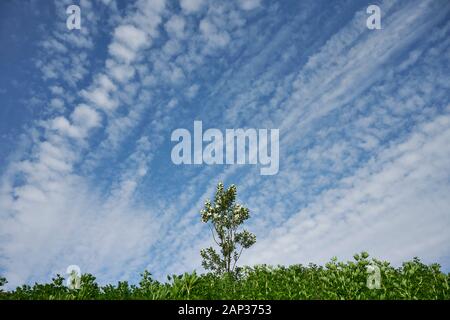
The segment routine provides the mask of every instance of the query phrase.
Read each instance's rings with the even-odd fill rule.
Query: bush
[[[209,273],[199,275],[194,272],[170,276],[165,284],[153,279],[148,271],[144,272],[138,285],[130,285],[126,282],[119,282],[116,286],[108,285],[101,287],[95,282],[95,277],[89,274],[82,275],[80,289],[69,289],[64,286],[64,278],[57,275],[50,284],[36,284],[32,286],[25,285],[13,291],[0,294],[0,299],[147,299],[155,300],[164,299],[310,299],[450,299],[450,274],[442,273],[438,264],[425,265],[417,257],[398,268],[393,267],[387,262],[369,258],[368,254],[363,252],[354,256],[354,261],[340,262],[335,258],[323,266],[313,264],[304,265],[278,266],[259,265],[237,269],[235,273],[227,273],[220,275]],[[381,285],[379,289],[368,289],[367,284],[367,268],[370,264],[379,267],[381,278]],[[6,284],[6,279],[0,278],[0,287]]]

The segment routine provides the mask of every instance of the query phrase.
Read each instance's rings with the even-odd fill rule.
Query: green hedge
[[[130,285],[126,282],[120,282],[116,285],[101,286],[96,283],[94,275],[84,274],[81,278],[81,288],[77,290],[68,289],[63,278],[59,275],[49,284],[24,285],[8,292],[0,291],[0,299],[450,299],[450,274],[442,273],[438,264],[425,265],[417,258],[404,263],[400,268],[394,268],[389,263],[373,259],[369,261],[367,252],[353,256],[355,260],[344,263],[333,259],[324,266],[311,264],[307,266],[297,265],[275,267],[264,265],[240,268],[236,274],[219,276],[211,274],[198,275],[194,272],[168,277],[166,284],[154,280],[149,272],[144,272],[138,285]],[[370,289],[366,286],[367,276],[367,266],[371,263],[377,265],[381,273],[381,289]],[[4,277],[0,282],[0,289],[5,283]]]

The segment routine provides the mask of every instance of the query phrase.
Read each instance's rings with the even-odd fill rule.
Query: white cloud
[[[101,123],[101,118],[98,112],[86,105],[83,104],[76,107],[71,116],[72,119],[75,125],[86,129],[90,129],[96,127],[98,127]]]
[[[197,94],[200,87],[198,84],[193,84],[188,88],[186,92],[186,96],[190,99],[194,98]]]
[[[133,66],[124,64],[117,64],[111,60],[108,60],[106,63],[108,70],[108,71],[112,78],[116,80],[121,83],[125,83],[132,79],[135,74],[135,70]]]
[[[178,41],[174,40],[170,40],[166,42],[163,48],[164,53],[169,57],[171,57],[176,54],[178,54],[181,50],[182,49],[180,44]]]
[[[184,38],[185,25],[186,25],[185,19],[181,16],[177,15],[173,15],[165,24],[165,28],[166,32],[175,37],[180,39]]]
[[[188,14],[198,12],[203,6],[205,2],[204,0],[180,0],[180,5],[183,10]]]
[[[2,249],[2,255],[8,256],[8,260],[1,258],[2,267],[11,287],[35,281],[48,281],[49,277],[59,273],[63,275],[68,265],[73,264],[79,265],[83,272],[95,274],[102,283],[114,281],[121,278],[126,279],[132,274],[138,273],[147,259],[148,248],[153,243],[157,225],[152,219],[150,213],[133,208],[122,203],[119,209],[103,205],[95,199],[94,191],[76,176],[69,176],[63,181],[57,181],[58,191],[44,194],[37,188],[30,186],[17,189],[17,194],[20,198],[20,202],[16,204],[15,208],[2,206],[3,210],[13,210],[21,217],[20,222],[2,214],[1,235],[9,238],[8,245]]]
[[[52,93],[52,94],[57,95],[63,95],[64,91],[62,87],[60,86],[51,86],[50,89]]]
[[[215,24],[214,24],[209,20],[205,18],[200,23],[199,27],[201,32],[207,41],[210,47],[212,48],[216,48],[216,47],[220,48],[225,46],[229,43],[231,39],[229,35],[226,31],[219,31]]]
[[[15,196],[19,197],[25,200],[26,201],[42,203],[46,201],[47,199],[44,193],[39,189],[33,186],[27,185],[26,186],[20,187],[15,189]]]
[[[62,100],[58,98],[53,98],[52,100],[51,98],[50,104],[52,108],[58,111],[63,111],[64,109],[64,104],[63,100]]]
[[[115,109],[118,105],[117,100],[111,94],[116,90],[116,86],[106,74],[102,74],[95,79],[95,83],[92,85],[90,89],[81,91],[81,95],[96,107],[108,111]]]
[[[131,25],[121,25],[115,29],[114,34],[115,39],[120,42],[124,44],[128,47],[134,51],[138,50],[146,43],[147,39],[146,34],[141,30]]]
[[[51,124],[50,125],[51,129],[58,131],[60,134],[74,138],[78,138],[82,137],[82,134],[79,128],[75,126],[72,126],[68,120],[64,117],[62,115],[51,120]]]
[[[115,42],[113,42],[109,47],[109,53],[113,56],[120,60],[125,61],[123,62],[129,63],[135,59],[136,55],[134,51],[129,49],[125,46],[119,43]]]
[[[110,110],[116,108],[117,106],[117,102],[110,98],[110,97],[107,91],[100,89],[97,88],[92,91],[88,92],[83,92],[84,97],[86,98],[98,107],[106,110]]]
[[[99,114],[95,110],[90,107],[83,104],[76,107],[72,113],[71,117],[73,124],[66,118],[62,116],[56,117],[49,121],[49,128],[58,132],[63,136],[66,136],[71,138],[82,139],[86,137],[90,129],[94,128],[99,126],[101,122],[101,118]]]
[[[168,102],[167,107],[169,109],[171,109],[175,108],[178,104],[178,100],[174,98],[173,98]]]
[[[249,256],[244,261],[248,263],[261,263],[267,261],[274,263],[305,263],[310,261],[322,263],[335,255],[348,259],[354,253],[366,250],[376,256],[388,259],[397,264],[414,256],[419,256],[430,262],[437,257],[447,256],[449,252],[447,244],[450,240],[450,235],[445,231],[450,227],[449,202],[447,195],[450,191],[448,183],[450,166],[447,160],[450,155],[450,115],[445,115],[425,124],[405,141],[384,150],[353,176],[343,180],[340,186],[325,193],[307,207],[291,217],[260,240]]]
[[[238,3],[240,7],[244,10],[252,10],[260,6],[261,2],[261,0],[238,0]]]

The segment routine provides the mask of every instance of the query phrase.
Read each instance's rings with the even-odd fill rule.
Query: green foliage
[[[0,277],[0,294],[3,293],[3,289],[2,288],[7,282],[6,278],[2,277]]]
[[[194,272],[170,276],[165,284],[154,280],[148,271],[144,271],[138,285],[130,285],[126,282],[120,282],[116,285],[99,286],[92,275],[86,274],[82,275],[80,289],[70,289],[64,286],[64,279],[58,275],[48,284],[25,285],[13,291],[0,293],[0,299],[132,299],[246,299],[357,299],[450,299],[450,274],[441,273],[439,264],[424,265],[417,257],[395,269],[388,262],[370,259],[366,252],[354,256],[354,261],[341,262],[334,258],[323,266],[313,264],[304,265],[278,266],[259,265],[237,268],[236,272],[220,274],[208,273],[199,275]],[[367,265],[375,265],[381,270],[381,289],[369,289],[366,285]],[[6,284],[6,279],[0,278],[0,284]]]
[[[248,209],[236,203],[236,196],[237,190],[235,185],[231,185],[228,189],[224,189],[224,185],[219,182],[213,203],[207,200],[204,208],[201,212],[201,218],[204,223],[209,223],[213,239],[220,248],[220,254],[212,247],[201,249],[202,265],[206,270],[210,270],[217,274],[235,272],[236,264],[240,257],[243,250],[248,248],[253,245],[256,241],[255,235],[246,230],[239,231],[239,228],[250,216]]]

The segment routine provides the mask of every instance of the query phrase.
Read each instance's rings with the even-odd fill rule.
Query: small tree
[[[250,217],[248,209],[236,203],[236,186],[232,185],[225,191],[223,183],[218,183],[213,205],[208,199],[205,203],[205,207],[201,212],[202,221],[209,224],[214,242],[220,247],[221,256],[213,247],[201,249],[202,265],[205,269],[210,270],[218,274],[233,272],[244,248],[248,248],[253,245],[256,241],[255,235],[246,230],[238,231],[239,227]]]

